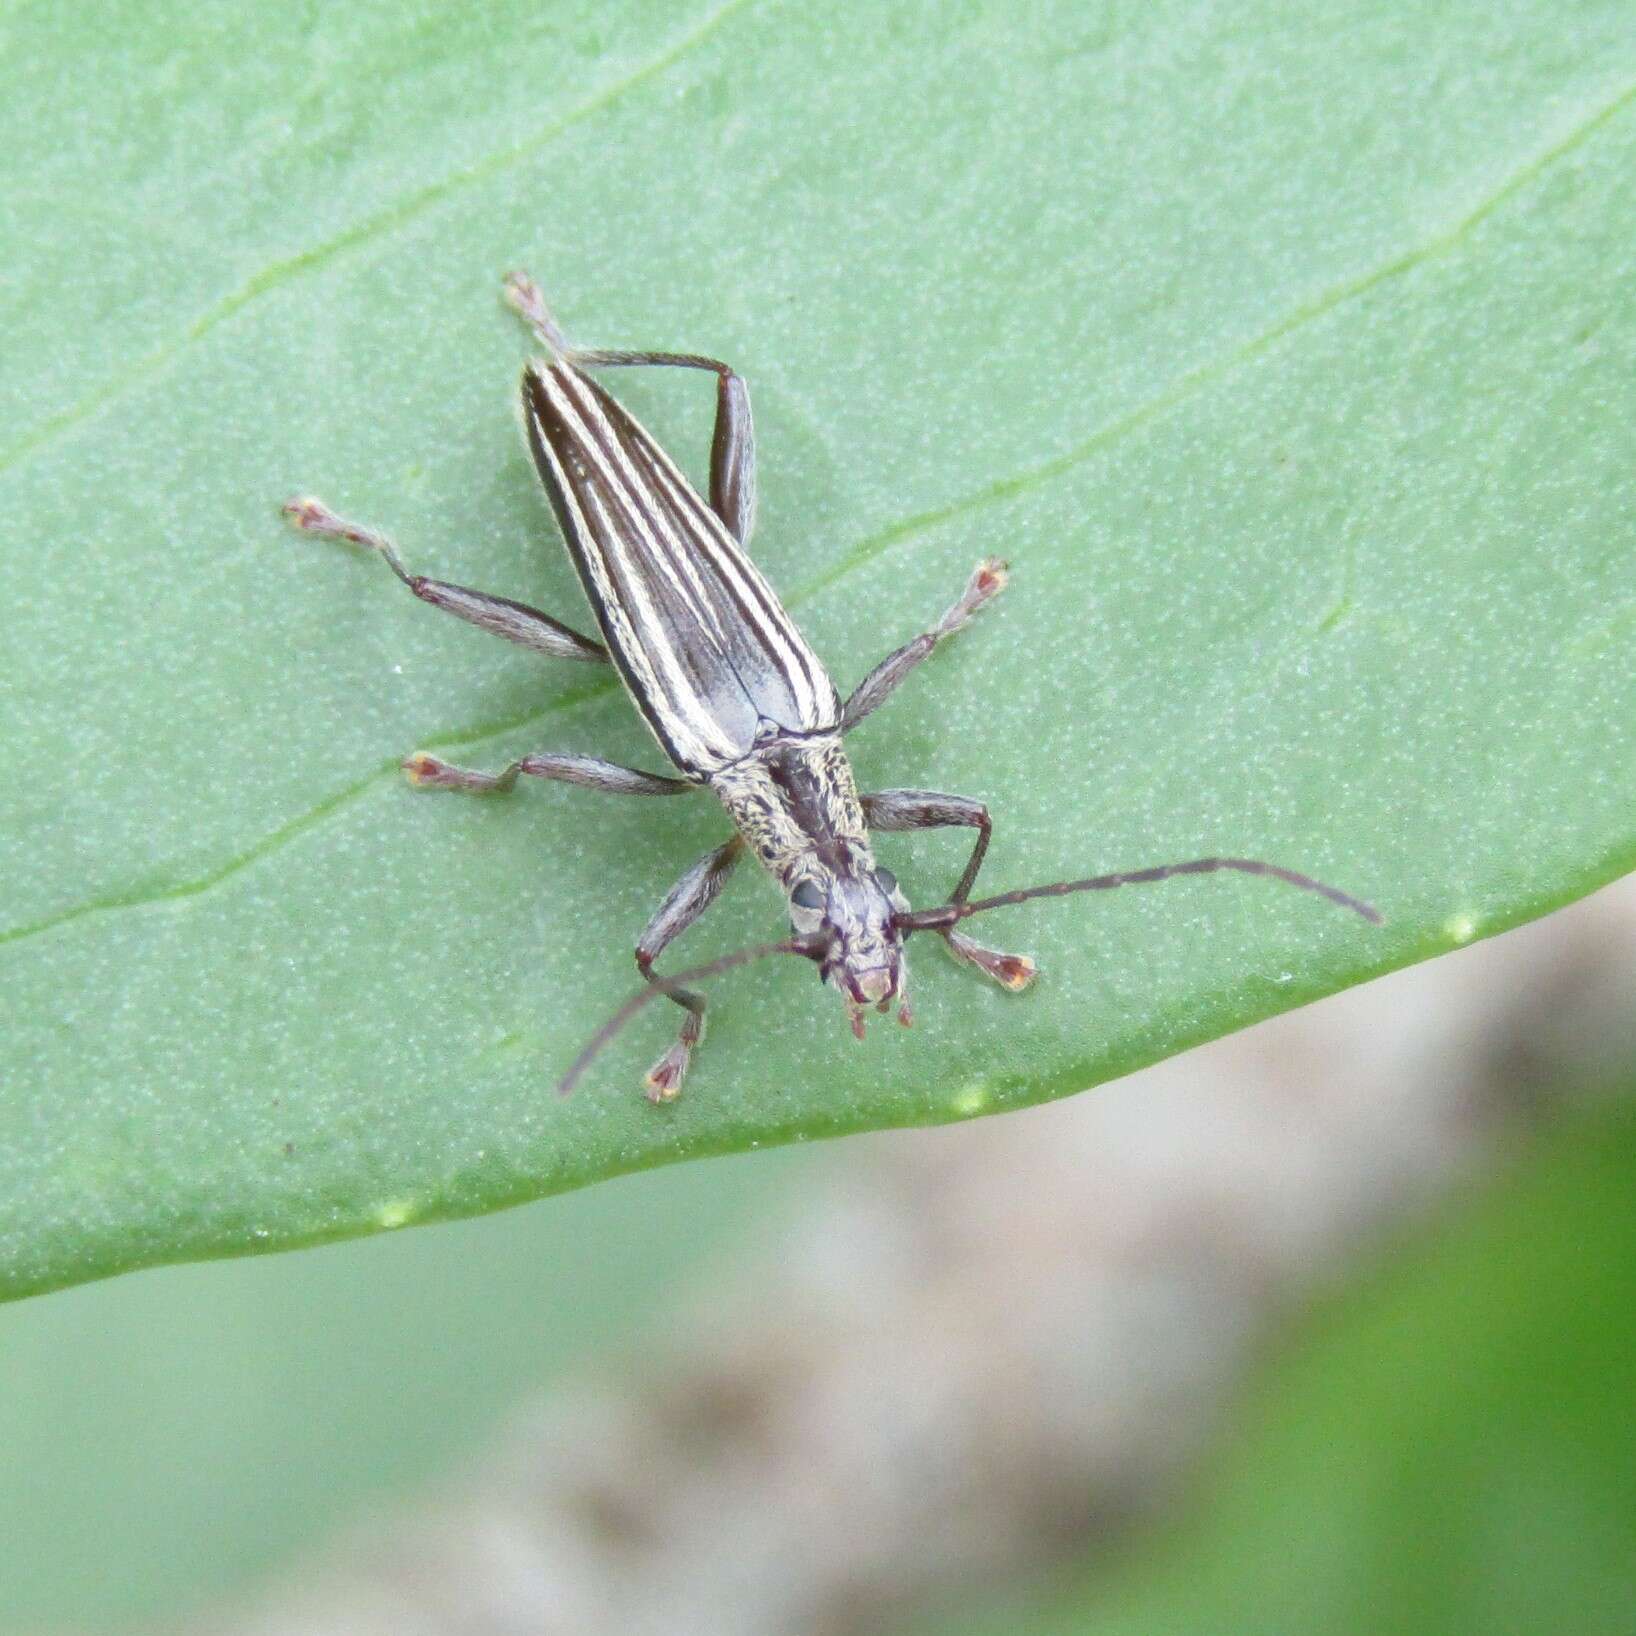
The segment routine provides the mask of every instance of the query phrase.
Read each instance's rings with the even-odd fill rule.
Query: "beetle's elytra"
[[[934,931],[957,957],[1009,989],[1022,990],[1036,974],[1029,957],[986,949],[957,928],[973,914],[1028,899],[1224,869],[1275,876],[1378,920],[1370,906],[1304,875],[1253,859],[1213,858],[1020,890],[973,902],[970,895],[992,835],[987,806],[968,797],[905,789],[858,793],[842,737],[885,701],[906,676],[1005,587],[1006,564],[981,561],[941,619],[881,660],[843,702],[824,667],[747,554],[756,501],[754,444],[747,386],[726,363],[692,354],[577,349],[565,341],[532,281],[514,273],[505,294],[547,349],[521,376],[521,407],[527,441],[599,630],[595,640],[524,604],[407,572],[386,536],[345,521],[315,498],[292,499],[283,509],[295,526],[373,548],[418,598],[551,658],[612,664],[678,777],[648,773],[575,753],[540,751],[493,774],[457,768],[423,752],[406,758],[405,771],[421,787],[498,794],[524,775],[561,780],[612,793],[669,796],[707,787],[722,801],[735,833],[685,871],[636,942],[635,960],[649,987],[600,1033],[561,1086],[566,1091],[601,1044],[648,999],[667,995],[685,1012],[678,1036],[646,1075],[647,1095],[657,1103],[676,1098],[702,1031],[705,999],[680,985],[771,951],[804,954],[841,995],[858,1038],[870,1006],[910,1022],[903,943],[916,931]],[[710,370],[718,380],[707,502],[658,444],[586,371],[639,364]],[[752,853],[784,890],[793,937],[666,979],[652,969],[659,954],[709,907],[744,852]],[[872,850],[871,831],[972,827],[973,849],[946,905],[916,912]]]

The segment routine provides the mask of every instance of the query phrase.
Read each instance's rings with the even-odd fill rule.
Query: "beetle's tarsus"
[[[939,641],[963,628],[978,610],[1006,587],[1009,579],[1009,565],[1003,558],[986,558],[976,566],[961,597],[939,622],[932,634]]]
[[[842,733],[851,731],[889,697],[909,673],[933,653],[941,643],[964,627],[979,609],[1000,592],[1008,582],[1008,564],[998,557],[984,559],[975,566],[959,598],[929,628],[890,654],[869,672],[847,700],[842,713]]]
[[[281,512],[292,525],[300,529],[317,532],[331,532],[331,525],[340,521],[324,502],[313,496],[295,496],[282,504]]]
[[[424,582],[408,573],[390,540],[380,531],[349,522],[316,497],[308,495],[292,498],[281,507],[282,514],[297,528],[303,531],[346,541],[376,552],[385,560],[395,575],[413,590]]]
[[[679,1039],[659,1059],[645,1077],[644,1085],[646,1098],[655,1105],[663,1105],[674,1101],[679,1097],[691,1054],[691,1046]]]
[[[285,503],[281,509],[283,515],[297,528],[303,531],[346,540],[374,550],[383,550],[385,539],[375,531],[347,522],[316,496],[307,495],[293,498]]]
[[[504,298],[554,357],[568,357],[574,350],[550,313],[538,284],[522,270],[512,270],[503,279]]]
[[[1037,963],[1029,956],[992,950],[956,931],[945,933],[944,942],[957,960],[970,964],[1009,991],[1015,993],[1027,989],[1038,973]]]
[[[416,752],[403,760],[401,766],[410,783],[419,788],[444,789],[459,789],[481,794],[501,794],[509,792],[515,784],[523,763],[515,762],[498,774],[489,774],[456,767],[426,752]]]

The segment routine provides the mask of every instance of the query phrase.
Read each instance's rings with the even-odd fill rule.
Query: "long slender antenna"
[[[896,915],[895,924],[903,931],[943,929],[973,915],[1039,898],[1063,896],[1082,892],[1112,890],[1126,885],[1152,883],[1175,876],[1230,871],[1275,878],[1295,887],[1315,893],[1377,925],[1384,919],[1372,905],[1307,875],[1262,860],[1239,858],[1209,857],[1015,890],[978,900]]]
[[[791,954],[817,959],[827,943],[823,938],[793,938],[746,947],[713,960],[666,976],[652,973],[649,985],[631,996],[601,1027],[590,1040],[558,1083],[557,1093],[564,1097],[570,1094],[596,1057],[639,1012],[654,1000],[691,984],[770,955]]]

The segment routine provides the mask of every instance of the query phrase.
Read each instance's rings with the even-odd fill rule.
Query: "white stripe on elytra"
[[[608,521],[608,533],[603,545],[626,571],[642,579],[664,565],[669,552],[664,549],[647,510],[643,507],[635,473],[629,469],[618,447],[616,432],[593,398],[577,399],[563,390],[553,394],[554,406],[567,422],[578,454],[595,473],[603,488],[622,513],[618,519],[607,517],[606,507],[599,504],[599,511]],[[591,434],[592,424],[600,428],[616,451],[612,463]],[[647,546],[648,564],[633,560],[626,545],[637,540]],[[684,604],[692,602],[686,587],[676,583],[673,572],[665,576],[671,579]],[[689,610],[708,628],[709,622],[703,609],[691,606]],[[564,386],[571,384],[553,373],[553,385]],[[582,384],[576,380],[570,383],[576,388]]]
[[[593,417],[615,451],[627,491],[639,502],[653,496],[652,475],[668,480],[672,500],[665,518],[677,563],[695,584],[699,597],[710,605],[710,615],[702,621],[724,645],[726,637],[715,605],[697,567],[698,556],[710,561],[722,578],[733,581],[752,619],[761,625],[762,642],[770,648],[775,643],[785,650],[778,669],[789,674],[791,659],[803,666],[809,686],[816,657],[802,640],[768,586],[714,511],[708,508],[660,445],[626,412],[620,411],[635,431],[641,452],[655,467],[651,475],[633,468],[622,439],[583,378],[576,375],[569,380],[585,419]],[[726,617],[737,619],[737,610],[726,610]]]
[[[707,554],[720,569],[731,569],[753,614],[772,633],[794,663],[785,670],[794,679],[797,665],[808,694],[803,705],[804,725],[813,728],[834,724],[840,704],[832,682],[817,656],[783,608],[770,585],[714,511],[707,508],[664,450],[648,437],[647,446],[668,480],[674,494],[700,517],[702,526],[711,529],[711,546]],[[799,695],[800,689],[792,684],[792,693]],[[743,593],[744,582],[748,582],[748,594]]]
[[[737,591],[752,629],[788,687],[801,719],[796,725],[809,727],[822,725],[815,712],[822,700],[811,675],[816,658],[777,603],[765,581],[721,525],[719,534],[701,523],[696,535],[701,555],[724,581]],[[655,476],[668,492],[672,505],[682,510],[698,498],[669,462],[655,465]]]
[[[536,441],[545,449],[576,526],[585,561],[592,574],[607,621],[617,629],[619,649],[650,705],[661,715],[674,752],[684,766],[706,771],[736,757],[740,747],[724,740],[718,722],[700,705],[668,639],[644,642],[639,635],[635,615],[640,614],[648,628],[664,636],[638,572],[635,586],[616,583],[604,544],[618,541],[619,533],[595,494],[585,490],[583,497],[596,504],[605,535],[592,528],[585,515],[581,492],[569,475],[548,434],[535,415]],[[681,702],[688,696],[697,701],[691,710]],[[632,607],[630,592],[635,591],[638,606]],[[560,399],[554,394],[556,408],[563,409]],[[662,681],[656,664],[666,672]]]
[[[800,727],[832,726],[840,705],[833,683],[762,577],[716,513],[707,507],[663,449],[625,412],[644,471],[634,464],[623,439],[585,380],[574,371],[555,369],[540,372],[555,410],[567,424],[578,460],[590,467],[624,515],[623,528],[593,487],[582,496],[594,505],[602,528],[584,533],[596,545],[597,578],[615,621],[632,640],[628,660],[649,686],[655,705],[669,705],[667,730],[683,728],[702,758],[730,759],[743,748],[730,740],[675,657],[667,629],[659,618],[645,576],[657,571],[726,657],[722,619],[745,620],[789,687]],[[740,597],[745,612],[721,604],[722,590],[709,588],[701,572],[701,561]],[[635,616],[663,639],[645,643],[636,640]],[[629,553],[638,540],[648,547],[652,566],[646,568]],[[591,434],[591,425],[603,435],[601,444]],[[662,682],[654,661],[666,672]],[[561,469],[553,449],[553,468]]]
[[[645,435],[644,452],[653,462],[655,475],[665,487],[672,504],[693,513],[703,556],[723,579],[737,588],[755,632],[787,682],[801,718],[797,725],[812,729],[834,724],[838,701],[832,682],[818,658],[780,604],[771,587],[714,511],[709,509],[663,449]]]
[[[613,599],[631,626],[633,668],[645,674],[649,696],[664,717],[672,736],[696,745],[698,764],[732,759],[740,747],[726,740],[714,715],[703,707],[703,700],[681,664],[673,642],[666,639],[642,639],[636,633],[647,629],[668,636],[656,609],[648,580],[639,573],[626,578],[613,590]],[[601,526],[596,550],[601,554],[603,540],[618,540],[617,526],[598,491],[588,489],[586,497]]]
[[[606,445],[586,439],[587,450],[608,488],[619,498],[635,530],[649,546],[654,566],[662,571],[696,621],[724,650],[726,637],[718,612],[709,602],[686,541],[675,532],[678,519],[651,505],[652,489],[632,463],[615,426],[582,379],[570,376],[564,384],[571,387],[575,400],[573,408],[581,430],[594,422]],[[610,463],[606,452],[611,448],[613,458]]]
[[[608,566],[602,556],[594,531],[585,517],[580,492],[576,489],[544,428],[535,418],[537,442],[546,452],[559,486],[572,514],[576,536],[581,545],[585,565],[593,580],[603,616],[614,629],[614,638],[636,681],[648,698],[657,701],[661,691],[650,657],[636,640],[629,613],[610,577]],[[672,734],[674,751],[684,758],[692,753],[679,735]]]
[[[583,453],[624,506],[635,529],[654,551],[655,561],[703,628],[713,636],[725,658],[727,643],[721,617],[739,618],[738,609],[719,609],[699,571],[700,558],[709,563],[724,581],[736,588],[756,636],[788,686],[800,726],[815,727],[832,724],[839,705],[832,684],[762,578],[715,513],[707,508],[666,454],[638,423],[630,420],[650,473],[639,472],[632,464],[619,432],[582,378],[552,374],[565,385],[557,410],[572,422]],[[590,439],[588,426],[593,421],[615,454],[611,464],[603,446]],[[651,518],[643,513],[657,499],[669,499]],[[663,533],[668,552],[660,547],[655,526]],[[652,487],[655,477],[668,494],[661,494]],[[687,576],[689,588],[678,583],[678,572]]]

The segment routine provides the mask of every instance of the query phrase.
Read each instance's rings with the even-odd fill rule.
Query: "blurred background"
[[[1636,1020],[1636,879],[1538,923],[1364,987],[1064,1103],[945,1129],[880,1135],[656,1171],[481,1220],[270,1258],[159,1270],[15,1305],[0,1315],[0,1617],[9,1631],[261,1633],[810,1632],[1636,1629]]]

